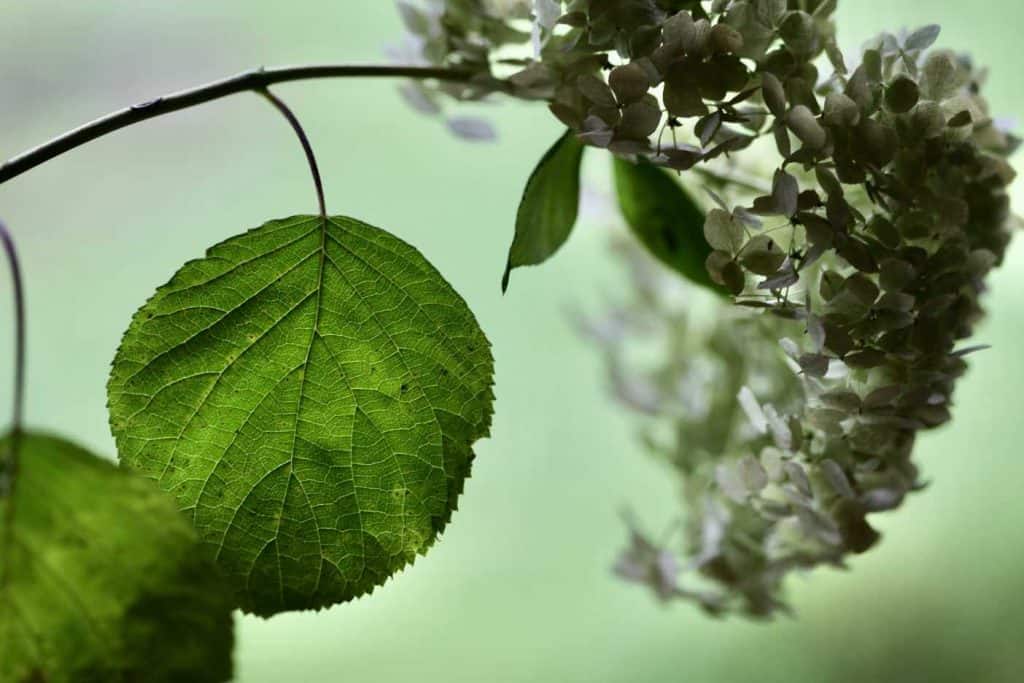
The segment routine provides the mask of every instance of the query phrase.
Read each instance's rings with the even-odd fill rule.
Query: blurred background
[[[976,339],[995,348],[972,357],[952,426],[921,439],[917,458],[932,486],[894,514],[878,519],[884,542],[846,572],[820,571],[789,584],[796,617],[769,624],[710,620],[686,605],[659,606],[647,592],[613,579],[609,568],[626,535],[618,513],[627,504],[654,531],[676,513],[675,482],[637,443],[633,418],[620,412],[608,398],[598,355],[575,336],[566,313],[572,305],[595,307],[625,281],[607,253],[607,221],[584,221],[562,253],[543,268],[517,271],[509,295],[501,297],[499,283],[522,186],[536,161],[561,131],[544,107],[505,103],[460,111],[488,115],[501,132],[497,145],[466,144],[404,107],[393,82],[317,81],[277,87],[303,121],[317,149],[332,212],[350,214],[392,231],[421,249],[467,299],[493,343],[497,366],[497,415],[492,438],[479,445],[476,469],[445,538],[430,554],[369,598],[324,612],[238,619],[237,680],[243,683],[346,681],[786,682],[847,681],[1024,681],[1024,460],[1021,456],[1024,359],[1017,346],[1024,331],[1024,233],[993,280],[989,318]],[[302,154],[285,122],[257,96],[242,95],[118,132],[0,187],[0,215],[12,226],[22,250],[30,308],[29,420],[112,457],[103,390],[110,360],[133,311],[186,260],[200,256],[207,246],[270,219],[314,210],[315,202]],[[8,157],[111,109],[258,66],[308,62],[377,62],[402,29],[390,2],[226,0],[178,4],[159,0],[13,0],[4,4],[0,38],[0,156]],[[1024,115],[1021,44],[1024,8],[1019,1],[841,0],[839,14],[842,43],[849,50],[880,30],[942,23],[941,46],[968,49],[993,71],[987,92],[997,115]],[[6,280],[0,298],[0,326],[8,331],[11,313]],[[590,172],[603,192],[604,163],[592,154]],[[10,333],[0,334],[0,359],[11,358]],[[5,414],[10,367],[0,362]],[[1017,211],[1024,211],[1024,183],[1014,189]]]

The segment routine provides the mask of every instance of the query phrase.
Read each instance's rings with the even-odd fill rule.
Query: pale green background
[[[922,440],[918,455],[932,487],[883,521],[885,543],[843,573],[827,570],[790,581],[798,617],[769,625],[711,621],[684,605],[663,610],[645,592],[613,581],[608,569],[625,536],[617,512],[628,502],[655,528],[675,510],[674,485],[634,442],[635,422],[608,402],[597,356],[575,338],[564,313],[572,302],[594,303],[620,279],[606,255],[603,225],[582,225],[565,251],[547,267],[516,273],[511,293],[502,299],[498,286],[519,193],[532,166],[560,129],[542,107],[510,104],[489,108],[503,138],[496,146],[465,145],[402,106],[391,83],[321,81],[278,88],[302,117],[319,152],[331,207],[387,228],[419,247],[467,298],[495,346],[498,401],[493,438],[480,445],[476,471],[449,532],[431,554],[367,599],[322,613],[238,619],[237,670],[241,682],[562,681],[573,682],[1024,681],[1024,466],[1021,394],[1024,372],[1018,341],[1024,332],[1024,239],[1015,246],[989,300],[993,316],[977,336],[996,348],[973,357],[954,425]],[[0,187],[0,212],[19,236],[27,273],[30,309],[29,419],[110,455],[114,448],[106,426],[104,387],[109,361],[132,312],[185,261],[215,242],[272,218],[315,209],[306,169],[290,130],[264,102],[247,94],[120,132]],[[386,0],[171,2],[167,0],[7,0],[0,16],[0,154],[5,157],[113,108],[256,66],[317,61],[377,61],[400,27]],[[995,69],[988,90],[998,113],[1024,113],[1022,40],[1024,10],[1018,0],[967,3],[936,0],[843,0],[840,14],[844,44],[851,48],[876,30],[937,21],[946,26],[940,44],[967,48]],[[2,285],[0,359],[10,355],[8,288]],[[6,389],[11,370],[3,363],[0,388]]]

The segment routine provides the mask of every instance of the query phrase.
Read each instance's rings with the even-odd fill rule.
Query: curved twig
[[[13,238],[4,223],[0,220],[0,239],[10,267],[13,289],[15,321],[15,339],[13,409],[10,437],[10,451],[7,457],[0,460],[0,498],[11,492],[18,469],[18,448],[23,425],[23,419],[25,380],[25,331],[26,323],[23,280],[19,261]]]
[[[391,77],[466,82],[473,78],[475,73],[442,67],[331,65],[309,65],[252,70],[235,76],[155,99],[120,110],[79,127],[9,160],[0,169],[0,184],[60,155],[110,133],[146,120],[247,91],[262,91],[274,84],[308,79],[355,77]]]

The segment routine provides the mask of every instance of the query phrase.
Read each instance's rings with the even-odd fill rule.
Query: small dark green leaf
[[[502,292],[507,290],[512,269],[522,266],[537,265],[546,261],[566,242],[574,226],[578,213],[580,189],[580,170],[585,147],[572,130],[568,131],[548,150],[529,178],[518,210],[514,239],[509,251],[507,265],[502,280]]]
[[[18,439],[20,466],[12,497],[0,499],[0,680],[4,683],[100,681],[114,683],[133,681],[217,683],[231,678],[233,637],[232,602],[218,574],[198,549],[196,534],[172,502],[151,483],[58,438],[24,432]],[[10,436],[0,440],[0,462],[13,442]]]
[[[705,215],[681,185],[672,178],[669,172],[645,160],[636,164],[618,158],[614,160],[615,184],[622,213],[634,234],[655,257],[674,270],[693,282],[723,295],[722,289],[713,282],[705,266],[706,261],[713,250],[704,236]]]

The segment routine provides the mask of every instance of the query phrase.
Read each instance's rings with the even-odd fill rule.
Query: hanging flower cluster
[[[639,294],[608,319],[588,326],[605,349],[616,392],[629,406],[673,425],[668,435],[652,433],[648,442],[683,474],[688,530],[679,558],[637,532],[618,569],[623,576],[651,584],[661,598],[691,598],[713,613],[735,610],[766,617],[782,607],[782,580],[791,570],[841,562],[877,542],[868,516],[897,507],[921,483],[910,457],[917,432],[947,423],[955,380],[964,372],[967,349],[959,347],[983,313],[979,303],[988,271],[1001,263],[1014,225],[1006,190],[1015,175],[1006,160],[1018,142],[994,121],[981,94],[985,75],[965,57],[932,47],[940,31],[934,26],[871,40],[851,69],[835,44],[834,0],[596,0],[548,1],[451,0],[435,3],[433,12],[407,11],[427,62],[471,69],[477,76],[467,84],[439,86],[462,99],[498,92],[547,102],[552,112],[588,145],[682,172],[755,146],[778,154],[769,190],[756,192],[726,183],[704,224],[709,274],[738,304],[708,327],[695,324],[666,300],[652,265],[629,252]],[[666,348],[663,366],[640,373],[627,360],[630,338],[659,329]],[[687,570],[704,585],[684,588],[677,575]],[[534,42],[533,57],[510,49]]]

